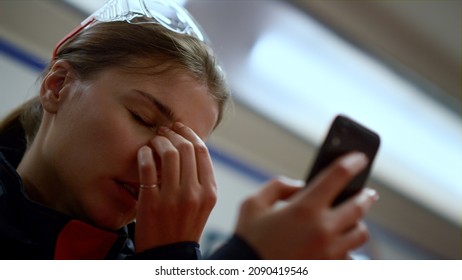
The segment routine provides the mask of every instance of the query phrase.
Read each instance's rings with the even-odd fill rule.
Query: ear
[[[65,93],[64,89],[71,84],[74,80],[74,74],[72,66],[68,62],[64,60],[57,60],[53,65],[51,69],[45,77],[41,84],[40,93],[40,98],[43,109],[48,112],[53,114],[57,112],[62,102],[65,97]]]

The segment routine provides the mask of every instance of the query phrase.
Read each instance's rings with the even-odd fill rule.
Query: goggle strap
[[[55,47],[53,51],[52,58],[53,59],[55,58],[60,47],[67,41],[96,20],[94,17],[93,17],[86,19],[86,20],[77,26],[64,37],[61,39]]]

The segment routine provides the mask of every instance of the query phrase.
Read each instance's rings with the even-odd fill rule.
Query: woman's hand
[[[343,203],[334,208],[331,206],[333,201],[347,183],[367,165],[367,159],[363,154],[353,153],[339,159],[318,175],[307,188],[301,189],[292,184],[279,180],[272,181],[258,193],[246,200],[242,206],[236,233],[249,243],[259,254],[263,259],[342,259],[346,257],[349,251],[363,244],[368,238],[367,228],[360,221],[367,211],[378,197],[375,191],[367,189]],[[286,204],[280,207],[274,207],[278,200],[287,200]]]
[[[162,245],[185,241],[193,241],[198,242],[208,217],[216,202],[216,183],[213,168],[208,150],[203,141],[188,127],[180,123],[175,123],[172,128],[161,127],[157,135],[150,142],[156,156],[156,162],[154,159],[152,149],[146,146],[139,149],[138,156],[139,175],[141,186],[138,201],[135,232],[135,251],[139,252]],[[156,174],[160,170],[161,175]],[[157,179],[161,177],[161,183]]]

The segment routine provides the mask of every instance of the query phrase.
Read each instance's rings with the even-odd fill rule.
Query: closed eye
[[[131,111],[130,112],[130,113],[133,119],[140,124],[146,127],[151,128],[155,128],[156,126],[156,125],[142,117],[138,114]]]

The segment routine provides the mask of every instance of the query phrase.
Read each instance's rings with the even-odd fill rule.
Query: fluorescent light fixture
[[[381,134],[382,144],[373,173],[376,178],[408,196],[427,205],[457,224],[461,223],[462,179],[462,126],[460,117],[433,100],[417,86],[361,51],[351,46],[317,23],[304,17],[302,22],[279,22],[263,33],[256,43],[239,78],[236,94],[237,98],[311,142],[320,144],[330,122],[337,113],[348,114]]]
[[[98,9],[102,7],[107,1],[108,0],[63,0],[66,2],[86,13],[89,15],[96,11]]]

